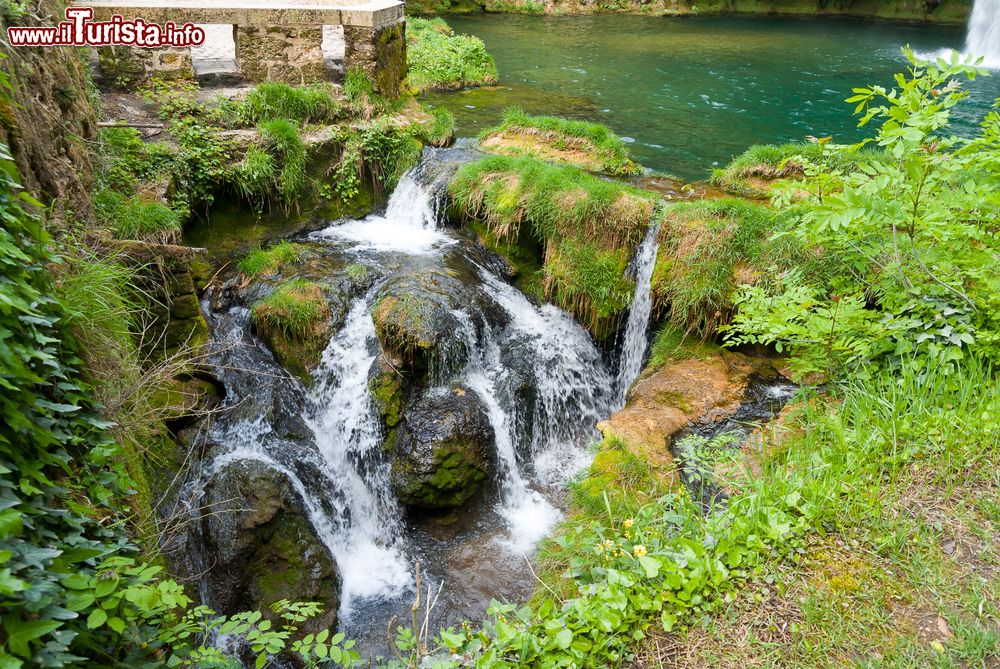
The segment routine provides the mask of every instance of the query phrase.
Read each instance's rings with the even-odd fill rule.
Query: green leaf
[[[649,578],[654,578],[658,575],[662,565],[661,559],[649,556],[641,556],[639,559],[639,563],[643,568],[648,579]]]
[[[87,619],[87,625],[89,629],[95,629],[101,627],[108,619],[107,613],[102,609],[98,608],[91,611],[91,612]]]

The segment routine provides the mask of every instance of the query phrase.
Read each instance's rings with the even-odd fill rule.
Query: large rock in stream
[[[448,389],[434,389],[410,405],[400,423],[393,451],[392,482],[400,501],[411,506],[433,509],[442,509],[460,506],[478,491],[487,477],[494,458],[494,432],[482,403],[475,393],[461,386]]]
[[[324,612],[306,624],[304,629],[313,632],[334,627],[339,605],[340,576],[332,557],[316,536],[287,477],[264,463],[253,460],[240,460],[229,465],[207,484],[203,501],[207,511],[202,520],[202,531],[210,569],[207,576],[211,605],[224,614],[246,610],[258,610],[270,615],[269,604],[279,600],[321,602]]]

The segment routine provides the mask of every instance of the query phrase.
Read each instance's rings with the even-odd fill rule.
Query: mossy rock
[[[462,386],[449,389],[435,389],[409,407],[399,426],[393,450],[392,482],[400,501],[411,506],[434,509],[454,508],[466,502],[479,490],[486,479],[495,456],[495,434],[478,396]]]
[[[268,606],[277,600],[318,601],[325,607],[323,614],[307,622],[304,629],[312,631],[329,628],[335,624],[339,601],[340,577],[332,557],[315,535],[287,478],[260,461],[236,461],[214,477],[206,486],[205,501],[214,512],[204,515],[201,524],[202,539],[215,562],[205,575],[211,601],[220,613],[229,614],[244,610],[259,610],[273,618]]]

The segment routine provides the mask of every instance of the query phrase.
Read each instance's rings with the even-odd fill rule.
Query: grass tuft
[[[284,265],[294,262],[300,258],[303,250],[301,245],[286,241],[282,241],[269,249],[255,249],[238,261],[237,268],[242,275],[249,278],[254,278],[280,270]]]
[[[265,82],[253,88],[236,108],[236,115],[240,123],[251,126],[267,120],[280,119],[289,119],[305,124],[312,122],[330,122],[338,120],[343,114],[345,107],[334,98],[330,85],[320,84],[296,86],[278,82]]]
[[[824,153],[822,147],[816,143],[800,142],[777,145],[754,145],[735,158],[724,168],[716,170],[712,177],[712,182],[735,195],[757,198],[769,198],[771,183],[776,180],[803,176],[803,163],[798,157],[811,161],[818,161]],[[883,153],[877,149],[863,148],[845,154],[826,152],[824,159],[831,168],[852,171],[859,165],[877,162],[883,158]]]
[[[179,239],[182,225],[182,214],[161,202],[147,201],[140,195],[127,196],[107,188],[96,193],[93,198],[94,210],[99,220],[119,239],[149,241],[159,243],[174,243]]]
[[[260,333],[279,334],[294,340],[305,340],[329,317],[329,307],[319,284],[301,279],[294,279],[280,286],[275,292],[259,301],[252,307],[251,315],[254,325]]]

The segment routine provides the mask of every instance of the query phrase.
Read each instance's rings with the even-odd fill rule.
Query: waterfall
[[[965,52],[974,56],[984,58],[984,66],[993,69],[1000,69],[1000,0],[975,0],[968,28]]]
[[[640,373],[648,344],[647,334],[652,303],[650,294],[651,284],[658,248],[658,226],[650,223],[643,241],[638,249],[634,262],[636,273],[635,291],[630,310],[622,347],[618,375],[616,381],[616,406],[619,408],[624,406],[628,389]]]
[[[412,588],[410,566],[402,545],[401,515],[389,482],[389,467],[380,454],[380,429],[367,386],[368,373],[379,349],[366,299],[355,300],[339,333],[331,339],[314,374],[315,385],[303,399],[301,388],[256,346],[246,342],[247,310],[235,309],[218,319],[220,336],[216,343],[226,356],[239,356],[235,361],[223,358],[217,364],[226,370],[227,383],[241,392],[228,414],[212,428],[211,440],[224,445],[224,450],[207,464],[198,478],[202,486],[231,464],[245,459],[261,462],[284,475],[300,500],[314,532],[335,559],[342,578],[340,617],[347,620],[358,599],[399,596]],[[281,408],[291,418],[300,413],[304,428],[311,432],[314,440],[281,438],[271,426],[277,418],[266,407],[274,401],[265,394],[287,392]],[[256,393],[262,394],[258,402],[244,402]]]
[[[372,251],[423,254],[443,246],[454,244],[455,240],[437,230],[442,207],[442,192],[423,186],[420,182],[421,170],[418,166],[403,175],[391,196],[384,214],[372,214],[363,219],[338,222],[312,235],[312,239],[327,239],[352,243],[354,251]]]
[[[333,485],[343,496],[344,503],[339,515],[341,519],[330,547],[342,575],[341,614],[349,614],[354,599],[399,594],[410,587],[409,566],[404,558],[401,542],[401,514],[391,487],[388,464],[381,455],[381,435],[368,388],[368,374],[378,352],[374,324],[365,299],[358,299],[353,305],[342,329],[330,342],[314,375],[317,382],[309,397],[306,419],[315,436],[318,449],[323,457]]]

